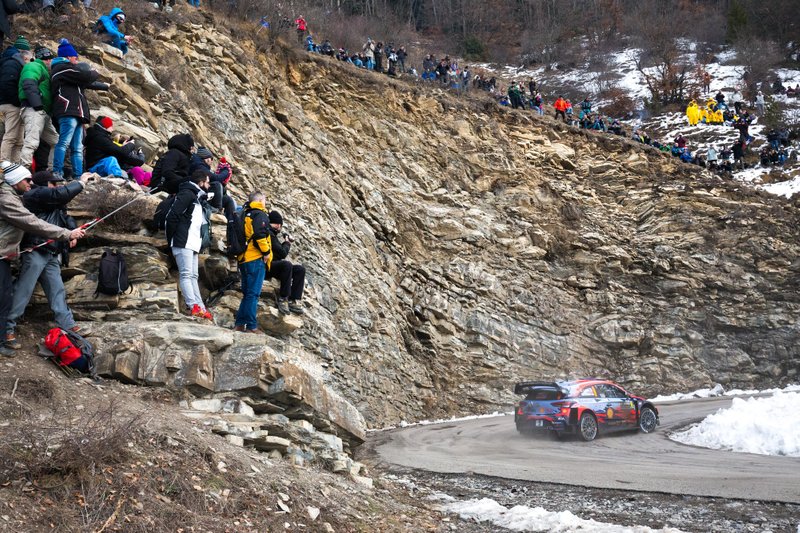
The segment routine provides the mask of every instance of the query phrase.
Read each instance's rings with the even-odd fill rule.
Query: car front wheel
[[[644,433],[649,433],[653,432],[656,428],[657,424],[657,417],[653,409],[649,407],[644,407],[641,412],[639,419],[639,429]]]
[[[579,431],[581,439],[585,441],[591,441],[596,438],[598,431],[597,421],[593,415],[587,412],[586,412],[581,415],[579,423]]]

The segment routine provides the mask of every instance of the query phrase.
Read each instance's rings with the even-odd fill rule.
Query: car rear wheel
[[[653,432],[656,428],[657,424],[657,417],[653,409],[649,407],[644,407],[641,412],[639,419],[639,429],[644,433],[649,433]]]
[[[580,417],[579,426],[579,433],[582,440],[587,441],[591,441],[596,438],[598,431],[597,421],[593,415],[585,411]]]

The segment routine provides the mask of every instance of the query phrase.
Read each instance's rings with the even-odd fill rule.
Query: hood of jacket
[[[201,188],[200,186],[191,181],[187,181],[180,184],[178,188],[179,192],[186,190],[191,191],[200,200],[205,199],[207,195],[206,191]]]
[[[51,64],[51,68],[57,65],[65,63],[69,63],[69,59],[61,57],[57,57],[52,60]]]
[[[167,145],[168,149],[174,149],[178,150],[187,154],[191,154],[191,148],[194,144],[193,137],[189,134],[177,134],[170,138]]]
[[[112,19],[117,15],[120,14],[124,14],[124,12],[121,8],[117,7],[115,7],[109,12],[108,16]]]

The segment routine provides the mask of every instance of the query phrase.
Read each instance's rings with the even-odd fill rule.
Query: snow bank
[[[515,531],[564,533],[571,532],[602,533],[681,533],[679,529],[667,528],[657,530],[644,526],[624,526],[583,519],[568,511],[556,512],[548,511],[540,507],[530,507],[519,505],[507,508],[492,499],[484,498],[461,501],[451,501],[443,505],[444,510],[458,514],[463,519],[474,519],[481,522],[490,522],[494,525]]]
[[[781,389],[776,388],[761,390],[762,391],[751,389],[752,390],[732,389],[726,392],[721,384],[715,384],[713,388],[699,389],[692,392],[684,393],[677,393],[670,395],[660,395],[649,399],[655,403],[683,400],[687,399],[726,396],[735,396],[765,394],[772,394],[780,392],[800,392],[800,384],[795,384],[789,385]]]
[[[691,427],[687,430],[671,435],[670,439],[686,444],[709,448],[765,455],[776,455],[800,457],[800,393],[794,392],[787,393],[777,392],[772,397],[743,399],[735,397],[730,408],[722,409],[706,418],[700,423]]]

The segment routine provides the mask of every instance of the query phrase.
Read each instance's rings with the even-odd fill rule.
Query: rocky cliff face
[[[645,394],[717,383],[747,386],[794,380],[800,367],[797,208],[788,202],[743,190],[622,139],[580,132],[531,115],[498,108],[479,98],[457,99],[439,90],[360,71],[326,58],[301,56],[278,48],[266,53],[244,38],[235,40],[207,20],[170,26],[164,20],[141,24],[139,47],[123,61],[98,46],[88,55],[116,85],[112,95],[92,95],[95,105],[155,151],[172,134],[189,131],[218,154],[229,155],[236,166],[232,190],[240,198],[254,186],[264,189],[272,206],[282,211],[297,241],[291,255],[309,268],[304,325],[280,341],[281,350],[307,353],[321,368],[320,378],[351,402],[373,427],[411,419],[504,408],[513,400],[510,386],[515,380],[590,375],[610,376]],[[158,266],[152,276],[173,279]]]

